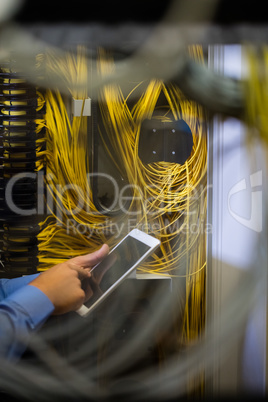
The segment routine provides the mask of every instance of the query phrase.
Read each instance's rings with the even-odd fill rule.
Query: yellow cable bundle
[[[132,220],[132,227],[137,226],[161,239],[161,250],[142,266],[141,270],[166,275],[186,277],[186,299],[183,329],[183,339],[188,340],[198,335],[204,324],[205,304],[206,226],[206,163],[207,159],[205,118],[202,109],[195,103],[186,99],[175,85],[152,79],[152,81],[138,84],[144,89],[142,95],[129,107],[136,89],[125,95],[117,84],[110,84],[103,87],[100,92],[100,109],[103,126],[111,145],[106,151],[122,176],[126,179],[133,191],[133,196],[127,212],[108,218],[98,212],[93,201],[92,190],[86,175],[89,171],[89,153],[86,128],[86,118],[79,116],[70,121],[65,103],[58,91],[47,91],[46,97],[47,113],[47,147],[46,156],[48,193],[47,201],[51,208],[52,218],[48,218],[39,236],[39,252],[40,270],[70,257],[92,251],[105,241],[112,247],[119,239],[112,235],[112,225],[125,225],[122,234],[129,229],[129,221]],[[191,155],[183,165],[173,163],[161,162],[144,165],[138,156],[138,148],[141,124],[145,118],[156,118],[164,121],[183,119],[190,126],[193,136],[193,149]],[[85,53],[81,46],[76,57],[70,55],[60,61],[53,55],[48,57],[48,70],[57,71],[65,82],[73,97],[86,99],[87,93],[75,94],[75,85],[86,81],[88,74]],[[99,72],[104,76],[115,68],[114,61],[101,49],[98,64]],[[166,99],[164,115],[155,114],[161,93]],[[89,229],[90,233],[72,230],[69,234],[67,226],[71,219],[76,227],[80,225]],[[201,59],[201,47],[191,47],[190,52],[192,56]],[[74,212],[82,198],[83,204]],[[99,126],[100,136],[104,134]]]
[[[92,201],[91,189],[87,177],[89,166],[87,130],[87,117],[74,117],[71,122],[63,99],[59,91],[52,92],[48,90],[46,94],[46,108],[47,136],[46,165],[47,169],[46,180],[46,186],[48,191],[47,200],[47,208],[53,218],[48,218],[43,224],[43,228],[39,236],[39,270],[46,269],[50,266],[63,261],[70,257],[84,253],[92,251],[102,242],[99,237],[97,242],[93,235],[89,239],[78,231],[68,233],[65,221],[89,225],[96,225],[96,222],[103,222],[104,218],[99,215]],[[87,75],[87,66],[84,48],[79,46],[76,59],[73,55],[67,54],[66,59],[59,61],[55,55],[48,55],[48,71],[56,70],[61,77],[65,78],[71,93],[74,99],[87,99],[86,84],[84,90],[77,92],[76,88],[81,82],[86,83]],[[79,209],[77,215],[72,213]]]
[[[152,80],[147,83],[141,83],[145,88],[139,99],[129,111],[128,104],[135,90],[125,97],[118,85],[108,85],[101,93],[101,101],[100,106],[105,130],[112,145],[108,152],[114,163],[123,158],[123,172],[121,167],[120,174],[126,176],[133,189],[133,198],[128,211],[131,218],[135,217],[137,226],[161,239],[161,252],[157,253],[143,264],[140,270],[164,275],[169,274],[174,277],[173,287],[176,293],[177,282],[176,277],[185,277],[185,295],[178,294],[178,306],[184,301],[184,309],[182,315],[182,322],[178,329],[178,336],[183,345],[197,339],[204,328],[206,311],[206,240],[208,227],[206,225],[207,201],[207,185],[206,181],[207,165],[206,124],[203,110],[199,105],[185,98],[179,89],[170,83],[166,84],[158,80]],[[189,126],[193,135],[193,147],[191,155],[183,165],[163,162],[143,164],[138,155],[139,139],[141,135],[141,125],[144,119],[159,119],[163,121],[183,119]],[[114,67],[113,61],[103,53],[100,56],[100,64],[105,66],[105,72],[110,73]],[[191,56],[203,62],[201,47],[190,47]],[[163,115],[155,114],[161,94],[165,95],[166,103],[161,105],[163,110]],[[202,384],[202,376],[196,380],[189,378],[189,389],[195,389]],[[177,311],[177,319],[181,320]]]
[[[143,229],[147,227],[147,231],[152,232],[162,240],[162,258],[157,258],[144,264],[143,269],[161,273],[166,273],[178,268],[178,264],[181,257],[189,252],[189,247],[194,247],[199,236],[201,225],[205,225],[206,217],[206,142],[204,120],[202,113],[198,106],[184,98],[179,89],[172,85],[166,86],[161,81],[152,80],[130,113],[120,89],[117,85],[106,87],[101,94],[101,107],[105,130],[109,133],[113,149],[109,151],[115,161],[122,158],[127,177],[134,190],[133,201],[130,206],[128,213],[132,215],[136,212],[137,224]],[[151,118],[162,90],[167,98],[167,106],[172,112],[174,119],[183,118],[189,125],[194,135],[194,145],[192,154],[188,161],[183,165],[162,162],[155,164],[143,165],[138,156],[138,145],[141,122],[146,118]],[[192,225],[197,225],[194,235],[182,234],[190,230]],[[107,69],[108,59],[99,62],[104,64],[106,72],[110,72],[113,67]],[[179,219],[184,219],[183,224],[180,225]],[[184,214],[188,214],[186,220]]]
[[[248,126],[254,129],[254,135],[249,132],[248,140],[250,141],[256,137],[257,133],[263,141],[267,143],[268,141],[268,120],[267,116],[268,102],[268,48],[266,45],[260,49],[253,48],[248,46],[246,49],[248,72],[248,78],[245,82],[244,86],[245,92],[246,108],[245,119]]]

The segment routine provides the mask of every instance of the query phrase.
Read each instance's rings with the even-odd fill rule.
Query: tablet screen
[[[117,246],[104,260],[91,271],[91,278],[98,286],[100,290],[104,293],[128,271],[150,248],[149,246],[138,240],[128,235],[124,241]]]

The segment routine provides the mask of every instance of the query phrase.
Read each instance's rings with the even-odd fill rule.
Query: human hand
[[[103,260],[103,259],[109,252],[109,248],[107,244],[104,244],[101,248],[93,253],[82,256],[74,257],[71,261],[80,266],[82,266],[86,269],[93,267]],[[88,301],[94,294],[96,296],[102,293],[99,287],[99,284],[103,275],[109,268],[111,264],[107,264],[107,265],[103,271],[101,277],[96,280],[95,276],[90,275],[82,281],[82,288],[85,293],[85,298],[84,302]]]
[[[113,265],[116,261],[118,257],[115,253],[110,253],[107,257],[103,263],[99,264],[96,268],[91,271],[91,277],[87,280],[84,281],[85,286],[84,284],[83,290],[84,289],[86,293],[86,301],[90,299],[93,295],[95,300],[99,298],[103,293],[102,287],[101,283],[103,278],[106,273]]]
[[[90,289],[86,285],[85,290],[83,290],[80,282],[90,277],[90,269],[104,258],[109,253],[109,248],[105,243],[100,249],[92,253],[82,256],[76,257],[65,262],[57,265],[42,273],[28,285],[38,287],[49,298],[55,307],[54,314],[58,315],[77,310],[84,302],[88,298]]]

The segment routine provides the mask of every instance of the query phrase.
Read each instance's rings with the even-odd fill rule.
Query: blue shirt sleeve
[[[28,284],[32,281],[38,276],[41,274],[32,274],[34,275],[29,275],[12,279],[0,279],[0,301],[4,299],[19,289],[23,286]]]
[[[0,301],[0,356],[12,360],[16,360],[20,357],[27,347],[29,343],[32,333],[39,329],[54,310],[54,306],[48,297],[36,287],[29,284],[37,275],[31,275],[26,277],[9,280],[0,280],[0,299],[2,296],[2,301]]]

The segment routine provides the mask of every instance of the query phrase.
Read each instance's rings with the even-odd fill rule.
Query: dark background
[[[141,0],[127,1],[113,0],[105,1],[75,0],[74,2],[49,0],[44,1],[40,1],[25,0],[23,6],[17,14],[15,20],[21,23],[46,22],[101,22],[111,24],[117,24],[121,22],[133,21],[142,23],[147,22],[152,22],[160,20],[168,8],[171,2],[170,0]],[[212,22],[218,24],[230,24],[250,22],[254,24],[268,22],[267,3],[264,1],[257,0],[251,2],[236,0],[220,0],[214,17]],[[197,1],[205,6],[206,0],[187,0],[188,3],[192,2],[194,8]],[[203,17],[201,17],[200,22],[209,22]],[[191,21],[191,15],[187,15],[187,21]],[[184,0],[175,0],[183,2]]]

